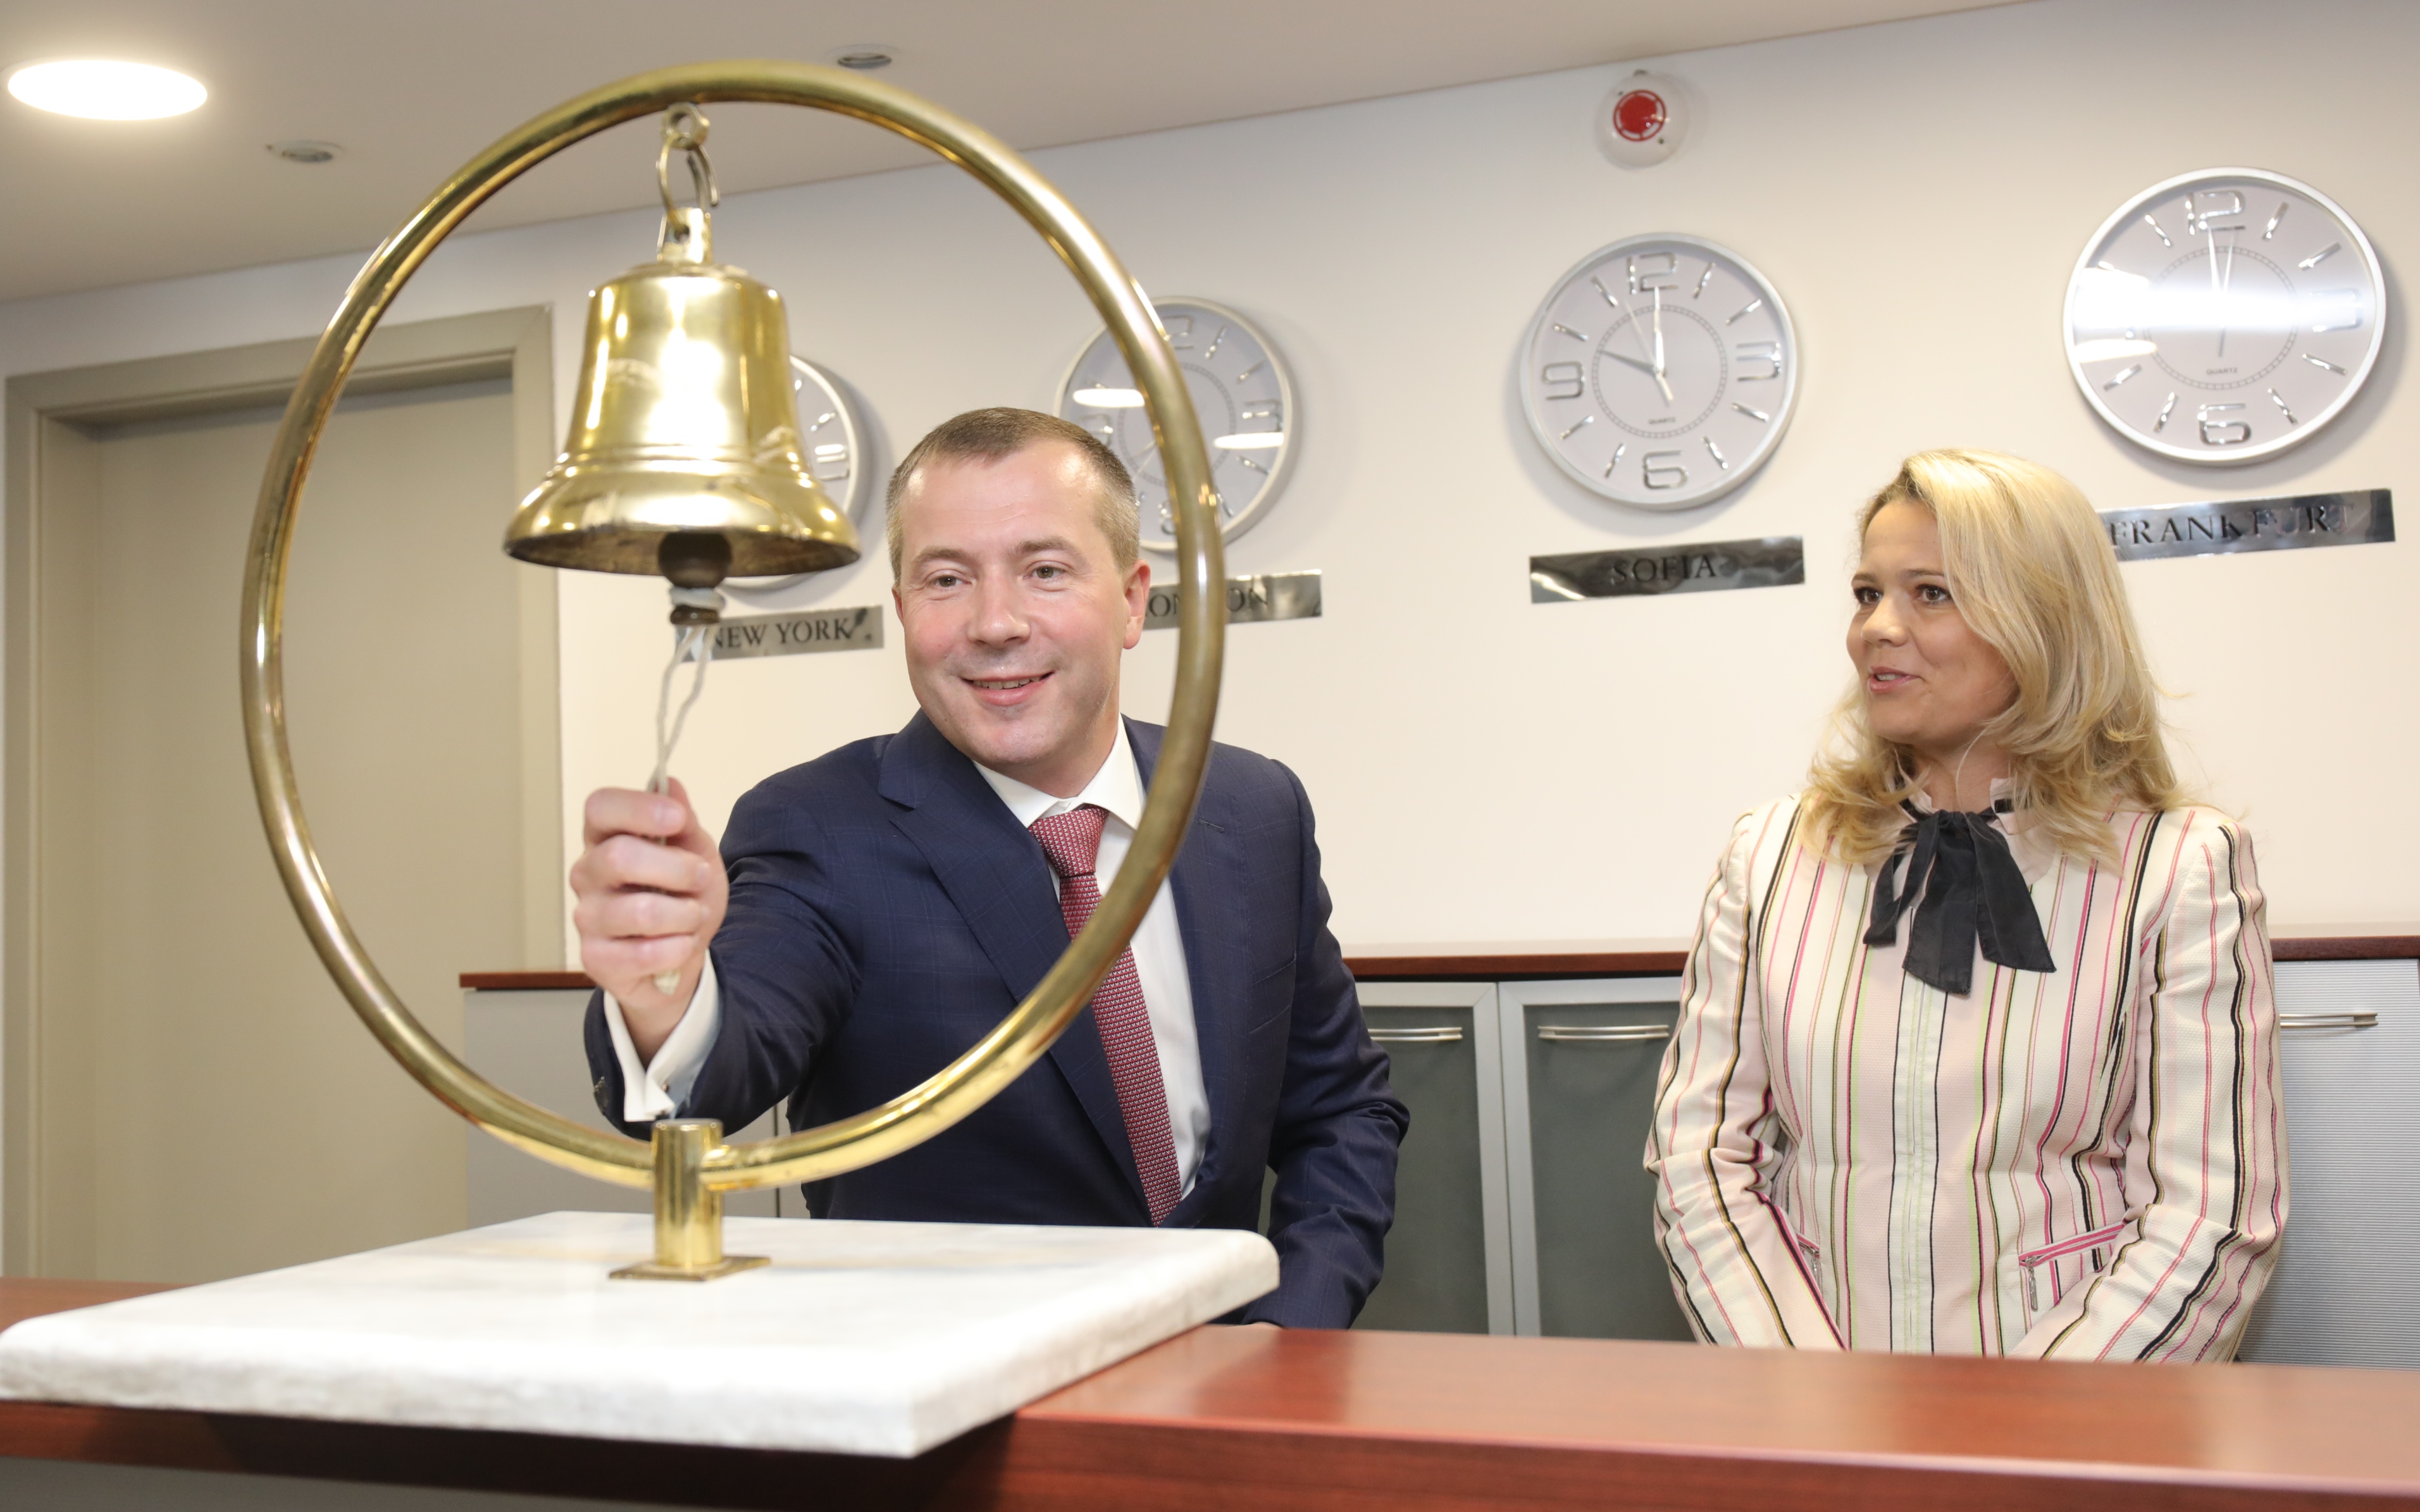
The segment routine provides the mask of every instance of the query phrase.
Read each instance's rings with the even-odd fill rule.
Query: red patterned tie
[[[1091,1003],[1105,1049],[1116,1094],[1140,1176],[1154,1226],[1161,1223],[1179,1199],[1181,1185],[1165,1091],[1148,1010],[1130,949],[1123,952],[1098,986]],[[1061,880],[1060,904],[1071,940],[1093,916],[1101,895],[1095,873],[1097,854],[1108,813],[1098,806],[1087,805],[1037,820],[1031,827]]]

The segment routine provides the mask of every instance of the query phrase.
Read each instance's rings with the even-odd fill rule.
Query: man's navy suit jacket
[[[1054,964],[1069,940],[1045,854],[968,760],[920,713],[899,734],[857,742],[762,782],[736,806],[721,848],[731,881],[730,911],[710,948],[722,998],[720,1032],[680,1111],[740,1129],[786,1097],[797,1126],[823,1123],[873,1108],[939,1072],[999,1023]],[[1280,1287],[1239,1316],[1291,1326],[1346,1327],[1380,1276],[1406,1110],[1389,1090],[1387,1057],[1371,1041],[1329,919],[1310,805],[1299,781],[1280,764],[1223,744],[1213,748],[1196,816],[1170,880],[1191,987],[1211,1127],[1192,1187],[1166,1221],[1169,1227],[1258,1228],[1264,1170],[1276,1171],[1269,1233],[1281,1260]],[[1149,1211],[1094,1019],[1088,1008],[1038,1063],[972,1117],[910,1151],[805,1189],[816,1217],[1146,1226]],[[597,996],[584,1036],[602,1111],[635,1137],[648,1130],[622,1120],[623,1080]],[[1160,748],[1160,727],[1128,720],[1128,733],[1146,789]]]

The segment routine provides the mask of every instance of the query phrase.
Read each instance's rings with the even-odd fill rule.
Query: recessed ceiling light
[[[124,120],[155,119],[184,114],[201,106],[209,93],[198,81],[171,69],[132,62],[87,59],[46,62],[24,66],[8,74],[8,88],[16,99],[39,109],[84,118]]]
[[[268,144],[265,149],[279,159],[299,164],[315,165],[328,162],[339,156],[343,150],[338,144],[315,140],[293,140]]]
[[[897,60],[899,50],[887,44],[861,43],[847,45],[833,50],[826,56],[839,67],[860,71],[874,71],[888,68]]]

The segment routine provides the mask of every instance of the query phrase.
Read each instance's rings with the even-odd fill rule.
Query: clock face
[[[2380,263],[2362,231],[2334,201],[2296,180],[2255,170],[2219,169],[2180,177],[2153,187],[2110,218],[2086,247],[2068,287],[2064,332],[2071,372],[2092,408],[2129,440],[2165,455],[2198,462],[2242,462],[2274,455],[2309,439],[2344,409],[2367,378],[2381,344],[2387,309]]]
[[[872,486],[872,469],[863,454],[865,428],[853,399],[832,374],[795,355],[792,359],[794,396],[807,471],[852,521],[861,520]]]
[[[863,526],[865,506],[872,493],[873,462],[864,453],[868,430],[849,391],[830,372],[795,355],[791,359],[795,405],[807,471],[852,522]],[[806,573],[767,578],[728,579],[723,589],[743,598],[782,591],[817,575]]]
[[[1683,235],[1650,235],[1619,241],[1586,258],[1554,286],[1533,321],[1523,348],[1521,384],[1526,411],[1538,440],[1565,472],[1598,494],[1623,503],[1653,509],[1681,509],[1708,501],[1743,483],[1771,455],[1788,423],[1794,400],[1798,352],[1787,312],[1776,290],[1751,265],[1714,243]]]
[[[1296,420],[1290,372],[1266,335],[1235,311],[1199,299],[1153,301],[1184,376],[1208,447],[1222,537],[1233,538],[1260,519],[1273,500],[1293,453]],[[1177,541],[1167,485],[1144,404],[1114,339],[1104,330],[1079,354],[1059,388],[1057,414],[1094,432],[1125,463],[1136,484],[1143,547],[1171,552]]]

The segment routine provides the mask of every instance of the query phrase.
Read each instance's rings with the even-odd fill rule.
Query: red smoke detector
[[[1640,70],[1622,79],[1603,98],[1596,117],[1596,134],[1601,149],[1615,162],[1633,168],[1661,163],[1680,148],[1687,131],[1690,115],[1689,93],[1682,82],[1672,77]]]

